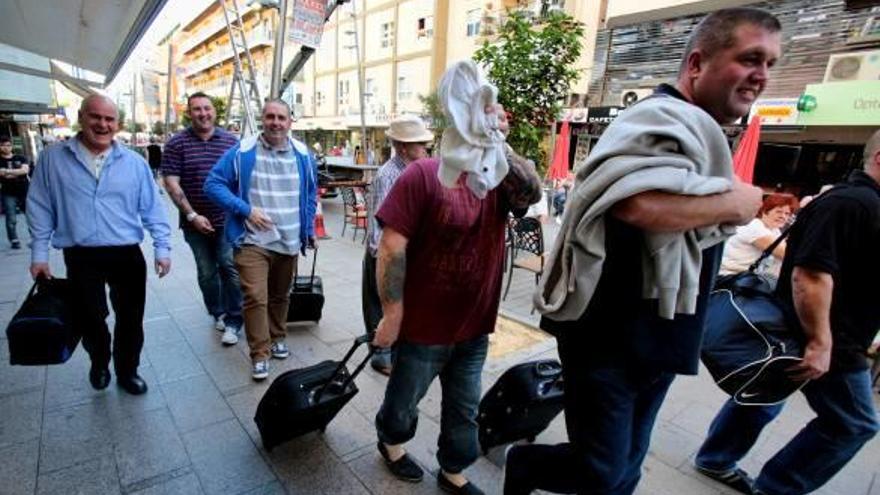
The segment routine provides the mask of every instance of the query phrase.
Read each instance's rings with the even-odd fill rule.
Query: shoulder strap
[[[747,271],[754,273],[762,262],[772,254],[772,253],[788,235],[793,224],[791,224],[784,229],[780,234],[761,254],[749,267]]]

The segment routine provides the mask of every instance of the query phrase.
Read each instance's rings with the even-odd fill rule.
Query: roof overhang
[[[106,85],[112,81],[165,4],[168,0],[125,0],[110,2],[86,0],[45,1],[23,0],[10,0],[0,19],[0,42],[34,53],[104,75]]]

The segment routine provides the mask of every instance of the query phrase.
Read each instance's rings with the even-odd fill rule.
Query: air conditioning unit
[[[834,82],[867,80],[876,81],[880,80],[880,50],[872,50],[870,51],[865,51],[845,53],[832,55],[829,59],[823,82]]]
[[[654,93],[654,88],[635,88],[631,89],[624,89],[621,94],[620,106],[628,107],[649,96]]]

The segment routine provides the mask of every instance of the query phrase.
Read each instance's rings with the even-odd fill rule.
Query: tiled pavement
[[[150,275],[141,372],[151,387],[146,395],[132,398],[113,386],[96,393],[87,382],[88,358],[81,348],[65,365],[49,367],[10,367],[6,342],[0,345],[0,494],[200,494],[353,494],[440,493],[430,477],[418,486],[396,481],[387,473],[374,447],[373,417],[382,398],[385,379],[368,368],[357,380],[360,392],[323,435],[310,434],[267,453],[260,444],[252,417],[257,403],[272,379],[282,371],[340,356],[363,329],[360,313],[360,282],[361,244],[337,237],[341,226],[338,201],[325,201],[327,224],[334,239],[322,243],[318,271],[324,280],[327,299],[322,322],[314,327],[291,327],[288,339],[293,355],[286,361],[274,361],[270,380],[258,385],[251,382],[245,343],[223,349],[200,302],[193,259],[179,232],[175,232],[173,273],[161,281]],[[638,494],[728,494],[721,486],[700,478],[689,465],[712,416],[725,398],[704,374],[677,379],[660,414]],[[874,440],[820,494],[880,495],[880,440]],[[0,327],[4,328],[30,286],[27,250],[13,251],[0,247]],[[743,466],[753,472],[811,416],[803,400],[797,396],[764,436]],[[439,388],[436,383],[422,403],[418,434],[408,449],[424,467],[436,471],[436,439],[439,429]],[[528,309],[533,279],[518,271],[503,311],[511,316],[536,322]],[[489,386],[503,369],[518,361],[537,356],[556,356],[552,339],[530,349],[487,363],[483,386]],[[487,458],[482,458],[466,473],[489,493],[500,493],[501,470]],[[561,416],[538,440],[553,443],[566,439]],[[59,255],[53,254],[53,270],[64,273]]]

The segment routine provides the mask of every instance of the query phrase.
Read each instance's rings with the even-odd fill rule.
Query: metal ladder
[[[234,74],[227,103],[227,123],[231,122],[237,118],[240,122],[241,137],[249,136],[258,132],[256,121],[256,115],[262,105],[254,68],[254,63],[250,53],[245,34],[241,14],[236,0],[217,0],[223,12],[231,47],[233,51]],[[242,63],[244,57],[246,64],[246,73]]]

